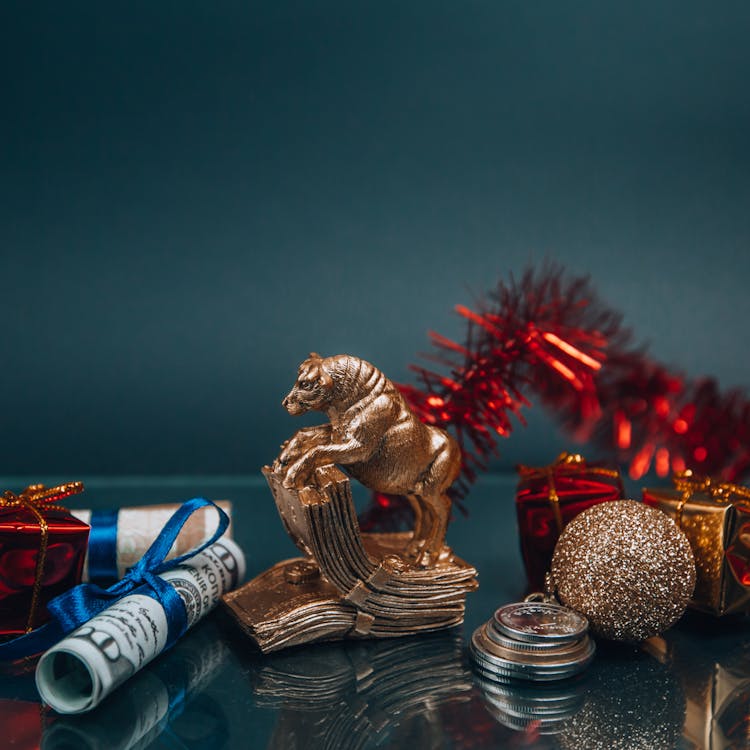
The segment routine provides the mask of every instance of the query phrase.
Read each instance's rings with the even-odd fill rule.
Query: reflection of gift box
[[[8,747],[20,750],[38,750],[42,745],[43,730],[49,721],[44,708],[37,702],[31,702],[0,699],[0,724],[4,740],[9,743]]]
[[[667,512],[688,537],[695,557],[697,577],[691,607],[717,615],[750,612],[750,489],[694,475],[688,470],[674,476],[675,489],[643,489],[643,502]]]
[[[748,725],[748,715],[750,711],[750,675],[740,673],[734,669],[715,664],[709,679],[695,695],[688,697],[686,719],[684,729],[685,738],[692,742],[697,750],[733,750],[737,748],[746,748],[750,746],[750,733]]]
[[[0,665],[0,726],[1,734],[0,747],[16,750],[38,750],[42,747],[44,730],[56,719],[49,709],[41,705],[34,681],[33,663],[29,663],[24,673],[14,669],[9,672],[6,664]]]
[[[564,526],[581,512],[601,502],[621,499],[624,493],[621,477],[617,468],[601,463],[589,463],[579,455],[563,453],[554,463],[546,467],[518,466],[519,482],[516,493],[516,502],[522,555],[530,584],[534,587],[540,587],[549,568],[555,546]]]
[[[0,496],[0,634],[6,635],[23,633],[49,619],[45,603],[79,583],[87,545],[89,527],[56,503],[69,495],[82,491],[83,487],[80,483],[72,483],[46,490],[42,485],[31,486],[18,495],[8,492]]]
[[[683,732],[683,744],[686,750],[737,750],[750,747],[750,644],[735,640],[732,646],[721,645],[716,641],[696,642],[694,635],[671,629],[665,638],[650,639],[647,650],[672,669],[683,685],[686,698],[686,715]],[[656,654],[650,647],[660,641]]]

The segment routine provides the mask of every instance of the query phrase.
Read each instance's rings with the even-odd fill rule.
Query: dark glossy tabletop
[[[0,747],[32,749],[40,739],[43,749],[220,748],[493,748],[704,748],[710,750],[750,747],[750,628],[747,619],[722,622],[690,613],[669,632],[640,649],[600,645],[595,661],[581,680],[545,687],[491,685],[474,676],[466,658],[465,640],[500,604],[522,598],[525,584],[519,551],[513,499],[515,476],[484,476],[468,499],[469,518],[457,517],[447,538],[454,550],[478,569],[480,589],[468,596],[464,627],[427,636],[316,645],[264,656],[217,610],[89,715],[61,718],[39,706],[32,673],[0,676]],[[233,500],[235,537],[246,553],[249,578],[297,552],[282,529],[273,500],[261,478],[174,478],[90,479],[77,507],[108,507],[183,500],[196,495]],[[0,479],[4,487],[19,489],[23,478]]]

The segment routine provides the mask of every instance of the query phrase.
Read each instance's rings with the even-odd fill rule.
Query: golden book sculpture
[[[460,470],[460,452],[454,440],[442,430],[422,423],[411,411],[398,390],[374,365],[346,354],[325,358],[313,354],[299,366],[296,384],[281,403],[294,416],[314,409],[327,413],[330,423],[300,430],[285,444],[272,466],[263,469],[286,531],[305,557],[282,561],[224,598],[224,603],[242,628],[265,653],[308,642],[346,638],[389,637],[449,627],[463,622],[466,593],[477,588],[476,570],[453,554],[444,541],[451,508],[447,490]],[[339,467],[374,491],[407,496],[415,515],[414,532],[361,534],[348,479]]]

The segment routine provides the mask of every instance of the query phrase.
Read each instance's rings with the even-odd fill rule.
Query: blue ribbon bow
[[[198,554],[221,537],[229,526],[229,519],[225,512],[208,499],[198,497],[185,502],[174,513],[140,561],[130,568],[123,579],[107,589],[94,584],[81,584],[51,600],[47,605],[52,621],[26,634],[0,645],[0,661],[11,661],[45,651],[68,634],[120,599],[134,592],[152,597],[164,607],[168,626],[166,650],[187,630],[187,614],[182,600],[171,585],[158,576]],[[185,523],[194,512],[205,505],[215,507],[219,515],[219,522],[216,531],[206,542],[189,552],[168,561],[165,559]]]

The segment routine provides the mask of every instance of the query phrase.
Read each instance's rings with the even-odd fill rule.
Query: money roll
[[[180,504],[174,503],[127,507],[111,510],[72,509],[71,514],[91,527],[88,553],[84,563],[82,582],[93,581],[104,585],[122,578],[127,570],[137,562],[151,545]],[[215,526],[215,511],[207,506],[194,512],[186,522],[166,558],[171,559],[199,546],[211,537]],[[232,504],[228,501],[215,501],[216,505],[232,518]],[[232,538],[232,523],[223,536]]]
[[[218,637],[212,622],[206,622],[198,626],[169,652],[136,675],[107,701],[106,707],[83,716],[58,717],[44,728],[42,750],[133,750],[150,748],[161,734],[168,731],[172,743],[179,737],[180,717],[186,711],[198,722],[199,731],[191,733],[189,747],[200,747],[197,741],[202,739],[214,746],[221,733],[221,723],[227,723],[220,706],[214,704],[201,692],[219,674],[229,652],[229,646]]]
[[[37,666],[36,683],[42,699],[60,714],[76,714],[91,710],[114,690],[156,657],[165,649],[168,637],[167,617],[163,606],[153,598],[136,590],[101,612],[43,654]],[[231,539],[223,537],[204,551],[161,575],[178,593],[186,609],[188,627],[192,626],[209,612],[224,594],[236,587],[245,575],[245,562],[243,552]]]

